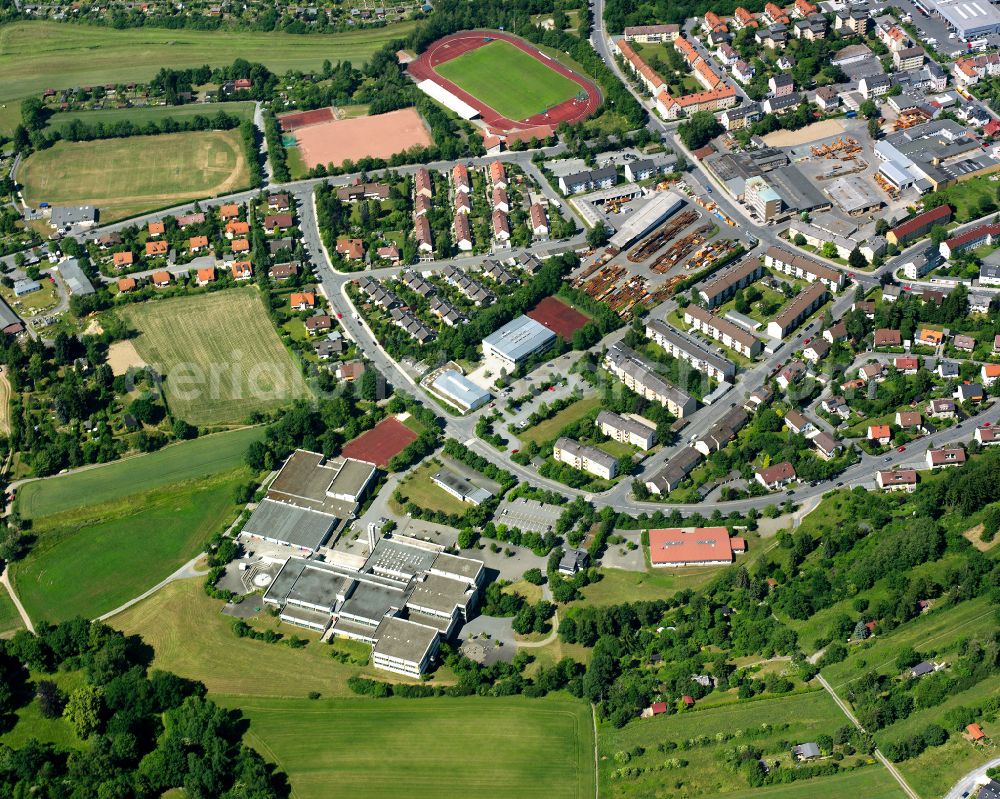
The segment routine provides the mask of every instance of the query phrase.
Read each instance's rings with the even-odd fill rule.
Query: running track
[[[480,116],[491,132],[500,135],[514,135],[519,138],[546,137],[562,122],[575,123],[583,120],[595,113],[601,102],[600,92],[596,84],[548,57],[521,39],[507,33],[485,30],[461,32],[441,39],[430,45],[426,51],[408,65],[408,72],[417,81],[429,79],[442,86],[480,112]],[[581,103],[574,98],[524,120],[512,120],[503,116],[474,96],[463,90],[437,73],[434,67],[486,44],[484,37],[507,41],[580,86],[588,98]]]

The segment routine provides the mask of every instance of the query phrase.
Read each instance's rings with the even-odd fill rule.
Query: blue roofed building
[[[491,394],[454,369],[449,369],[442,372],[431,382],[431,387],[437,395],[464,413],[474,410],[489,402]]]

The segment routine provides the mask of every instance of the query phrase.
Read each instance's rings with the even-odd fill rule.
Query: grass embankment
[[[137,126],[142,126],[151,122],[158,123],[164,119],[187,120],[197,116],[212,117],[220,111],[243,120],[251,120],[254,114],[254,104],[251,100],[221,103],[201,103],[178,106],[159,106],[137,107],[58,112],[52,115],[47,121],[46,130],[66,130],[72,122],[78,120],[88,126],[102,124],[107,125],[127,121]]]
[[[848,773],[810,779],[786,785],[750,788],[741,773],[726,767],[722,758],[724,751],[746,742],[762,751],[766,759],[788,761],[788,745],[814,740],[821,733],[831,734],[847,720],[831,699],[823,690],[809,693],[741,703],[636,721],[619,730],[603,727],[599,731],[601,795],[611,797],[659,796],[658,791],[668,784],[674,796],[726,797],[736,799],[762,796],[774,799],[838,798],[851,795],[896,799],[903,795],[886,770],[877,765],[865,766]],[[645,753],[630,760],[629,764],[649,768],[672,756],[689,762],[687,766],[666,771],[648,771],[635,778],[612,779],[611,774],[618,767],[614,757],[617,752],[633,750],[637,746],[643,746]],[[660,742],[679,742],[704,736],[702,745],[660,753],[657,748]],[[714,737],[720,733],[733,737],[737,731],[754,731],[754,736],[739,736],[718,743]],[[763,721],[771,726],[767,732],[757,735]],[[843,763],[854,763],[857,757],[849,757]]]
[[[516,433],[517,438],[524,444],[533,443],[540,445],[547,441],[554,440],[563,428],[578,421],[592,411],[600,407],[603,401],[601,397],[594,396],[581,399],[563,409],[550,418]]]
[[[847,699],[850,682],[869,672],[891,675],[899,674],[895,659],[904,649],[912,647],[929,660],[947,663],[957,657],[961,640],[991,634],[996,628],[995,609],[985,596],[948,608],[934,609],[895,630],[875,637],[855,647],[848,658],[823,670],[823,674],[842,698]],[[974,746],[955,732],[943,746],[930,747],[918,757],[898,763],[898,767],[912,787],[922,796],[941,796],[964,774],[997,755],[993,749]],[[964,691],[951,695],[941,704],[916,710],[904,719],[877,732],[875,737],[878,742],[894,741],[917,734],[931,724],[940,724],[949,710],[960,705],[975,706],[1000,692],[1000,676],[993,675]],[[984,722],[987,732],[995,734],[995,726]]]
[[[140,634],[155,650],[154,667],[204,682],[211,693],[235,696],[304,699],[312,691],[320,692],[324,697],[354,697],[346,683],[350,676],[359,675],[390,681],[408,682],[375,668],[341,663],[331,657],[332,647],[318,641],[318,636],[302,628],[288,625],[262,611],[250,623],[258,629],[273,628],[289,636],[295,635],[310,642],[302,649],[236,637],[232,630],[232,619],[219,613],[222,603],[204,594],[200,578],[176,581],[129,609],[111,618],[109,623],[124,632]],[[445,670],[439,670],[429,683],[446,682],[454,678]],[[260,595],[243,600],[264,611]]]
[[[80,615],[90,618],[106,613],[151,588],[199,552],[207,539],[237,515],[238,509],[233,497],[237,488],[254,478],[251,472],[243,467],[209,477],[162,487],[98,505],[89,505],[45,518],[32,529],[37,539],[26,558],[12,565],[11,578],[16,591],[32,620],[58,621]]]
[[[262,427],[249,427],[174,444],[154,453],[141,455],[74,473],[29,482],[19,488],[16,506],[23,517],[37,520],[87,505],[97,505],[178,482],[206,477],[239,467],[249,443],[264,436]]]

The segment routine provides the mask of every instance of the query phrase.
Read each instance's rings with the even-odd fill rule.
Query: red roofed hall
[[[707,528],[674,528],[654,529],[649,531],[650,562],[653,566],[674,567],[697,565],[720,565],[733,563],[733,547],[726,527],[709,527]]]

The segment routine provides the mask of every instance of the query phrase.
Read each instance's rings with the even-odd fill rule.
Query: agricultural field
[[[416,24],[411,22],[329,35],[300,35],[269,32],[198,31],[139,28],[119,31],[109,27],[27,21],[5,25],[0,36],[0,104],[7,105],[0,113],[0,133],[11,134],[19,119],[18,101],[30,95],[40,95],[45,89],[149,80],[166,64],[179,70],[204,65],[227,66],[237,58],[263,63],[278,74],[290,69],[317,70],[331,54],[360,66],[389,40],[408,35]]]
[[[254,104],[251,100],[225,103],[193,104],[178,106],[158,106],[102,109],[95,110],[58,112],[51,116],[45,126],[48,131],[67,128],[71,123],[77,120],[87,125],[112,124],[127,121],[137,126],[145,125],[151,122],[157,123],[168,118],[180,121],[199,116],[212,117],[220,111],[243,120],[253,119]]]
[[[771,797],[785,799],[805,799],[814,797],[873,796],[895,799],[903,796],[887,772],[879,765],[864,765],[854,772],[810,779],[787,785],[751,789],[743,775],[725,766],[721,758],[725,751],[746,743],[761,750],[769,762],[777,758],[787,763],[789,745],[814,740],[821,733],[831,734],[847,720],[824,690],[745,702],[633,721],[621,729],[604,727],[599,730],[601,796],[616,797],[670,796],[685,797]],[[617,753],[633,751],[637,746],[645,748],[645,753],[629,759],[629,766],[651,768],[671,757],[686,761],[689,765],[668,770],[647,771],[633,778],[613,778]],[[658,751],[659,743],[678,743],[678,748],[666,753]],[[680,747],[681,742],[701,737],[702,744],[687,748]],[[845,769],[861,758],[848,756],[841,764]],[[847,783],[862,791],[856,794],[843,793]],[[719,733],[733,737],[724,741],[715,740]],[[770,730],[761,730],[762,721],[770,725]]]
[[[78,142],[58,142],[50,148],[33,153],[19,169],[17,175],[27,203],[36,207],[41,201],[59,205],[96,205],[104,223],[198,198],[232,192],[248,186],[250,175],[240,131],[231,130],[191,132]]]
[[[305,698],[313,690],[327,697],[355,697],[347,686],[347,678],[356,675],[400,681],[372,668],[341,663],[331,658],[332,647],[318,642],[316,635],[298,627],[287,625],[262,612],[250,622],[259,629],[270,627],[282,633],[306,639],[310,642],[300,649],[237,637],[232,629],[233,619],[220,613],[222,603],[207,596],[203,589],[203,577],[174,581],[141,602],[109,619],[108,623],[128,634],[138,634],[155,650],[154,667],[204,682],[210,693],[246,697]],[[440,668],[429,682],[447,681],[450,675]],[[263,609],[260,595],[244,599],[256,609]]]
[[[434,67],[435,71],[503,116],[512,120],[523,120],[573,98],[580,90],[579,85],[554,71],[540,61],[509,42],[497,40]]]
[[[252,725],[245,741],[288,774],[296,799],[326,799],[335,784],[337,795],[389,799],[404,795],[415,798],[448,796],[541,797],[548,799],[588,799],[594,795],[593,741],[590,711],[585,702],[553,697],[531,700],[519,697],[484,699],[479,697],[369,700],[271,700],[218,697],[219,703],[239,708]]]
[[[60,621],[79,615],[91,618],[104,614],[151,588],[201,551],[205,542],[236,517],[235,491],[254,479],[249,470],[243,467],[205,479],[185,482],[47,517],[31,529],[36,539],[27,557],[11,566],[11,582],[32,620]]]
[[[68,474],[29,482],[19,488],[16,506],[23,517],[37,520],[89,504],[101,504],[175,483],[207,477],[237,468],[243,461],[243,456],[249,444],[263,436],[264,429],[249,427],[178,443],[155,452]]]
[[[238,424],[255,412],[272,412],[294,400],[309,396],[309,390],[294,359],[284,347],[265,311],[257,288],[247,287],[132,306],[121,309],[125,319],[141,333],[133,342],[144,361],[155,366],[164,377],[166,400],[173,414],[195,425]]]

